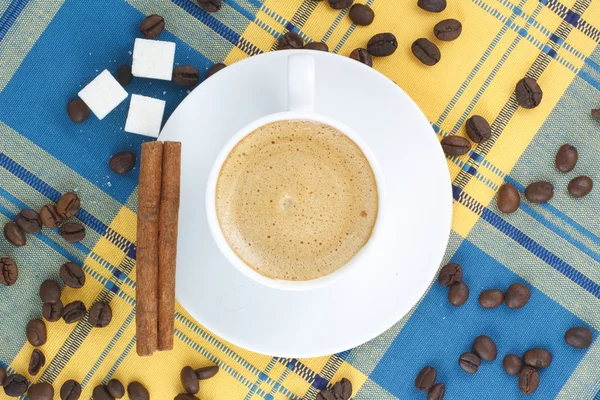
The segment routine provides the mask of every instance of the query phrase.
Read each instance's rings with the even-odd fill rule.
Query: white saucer
[[[177,299],[199,323],[229,342],[254,352],[283,357],[316,357],[340,352],[359,345],[381,334],[406,314],[421,297],[434,277],[445,251],[450,231],[452,204],[451,186],[446,161],[440,145],[428,121],[414,102],[390,80],[376,71],[349,58],[318,51],[309,51],[316,61],[316,112],[329,116],[349,126],[365,141],[376,157],[384,177],[389,205],[385,221],[378,220],[376,224],[385,224],[386,238],[357,274],[348,275],[326,287],[308,291],[283,291],[258,284],[230,265],[215,244],[208,227],[205,203],[207,177],[217,154],[232,135],[252,121],[268,114],[287,111],[287,61],[290,51],[278,51],[246,59],[224,69],[196,88],[173,113],[161,133],[160,139],[183,142],[181,199],[177,280]]]

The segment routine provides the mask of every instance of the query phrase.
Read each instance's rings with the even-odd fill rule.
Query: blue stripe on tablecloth
[[[600,90],[600,81],[596,80],[596,79],[586,72],[582,70],[580,70],[578,74],[578,76],[584,80],[592,86],[598,90]]]
[[[593,400],[600,400],[600,390],[597,394],[596,392],[596,395],[595,395]]]
[[[30,0],[13,0],[9,5],[5,11],[0,17],[0,42],[3,40],[7,33],[21,13]]]
[[[233,9],[246,18],[250,21],[254,21],[255,17],[254,13],[251,12],[233,0],[229,0],[225,2]]]

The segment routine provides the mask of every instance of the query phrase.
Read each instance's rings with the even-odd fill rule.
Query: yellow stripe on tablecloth
[[[600,365],[600,342],[596,339],[588,350],[574,350],[572,351],[585,352],[585,355],[575,369],[570,377],[557,395],[555,400],[591,399],[600,391],[600,378],[598,375],[598,365]]]

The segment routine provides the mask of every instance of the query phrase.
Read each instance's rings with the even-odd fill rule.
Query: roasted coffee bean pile
[[[335,383],[329,390],[323,390],[318,393],[315,400],[350,400],[353,391],[351,382],[347,378],[342,378],[339,382]]]
[[[219,366],[212,366],[195,369],[189,366],[185,366],[181,371],[180,376],[181,383],[185,393],[178,394],[175,398],[175,400],[198,400],[198,398],[194,395],[198,393],[200,386],[199,381],[209,379],[215,376],[219,370]]]
[[[415,387],[420,391],[427,392],[427,400],[441,400],[444,398],[445,390],[445,383],[436,383],[437,373],[436,369],[429,366],[425,366],[419,373],[415,379]]]

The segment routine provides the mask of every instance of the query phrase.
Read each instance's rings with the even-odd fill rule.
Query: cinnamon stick
[[[160,205],[159,230],[159,264],[158,287],[158,350],[169,350],[173,349],[174,333],[175,285],[178,227],[178,223],[180,196],[181,145],[181,143],[177,142],[165,142],[163,146],[162,187]]]
[[[139,187],[138,192],[138,206],[136,268],[136,347],[138,355],[143,356],[151,355],[157,348],[158,278],[158,269],[159,265],[158,246],[159,211],[162,180],[163,142],[148,142],[142,144]]]

